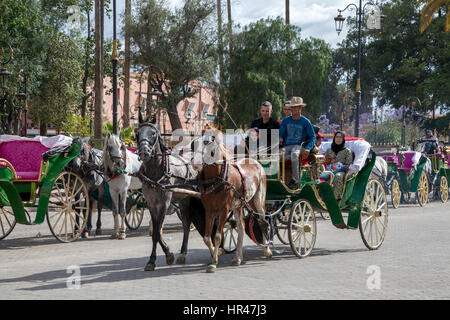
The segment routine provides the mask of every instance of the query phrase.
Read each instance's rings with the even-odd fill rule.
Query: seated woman
[[[345,135],[342,131],[337,131],[334,136],[332,145],[330,149],[325,152],[325,161],[327,165],[327,169],[333,172],[334,176],[333,183],[335,198],[340,201],[344,186],[346,170],[353,160],[351,150],[345,146]],[[329,173],[321,173],[321,179],[328,180],[330,177]]]
[[[240,145],[235,146],[234,150],[234,154],[236,155],[240,155],[245,154],[247,159],[250,155],[251,158],[256,158],[259,151],[265,148],[259,146],[259,129],[255,127],[248,130],[246,139],[241,141]]]

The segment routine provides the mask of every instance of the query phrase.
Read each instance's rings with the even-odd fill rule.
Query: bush
[[[62,124],[62,131],[67,135],[75,136],[86,137],[90,136],[90,132],[89,119],[83,119],[81,116],[70,114]]]

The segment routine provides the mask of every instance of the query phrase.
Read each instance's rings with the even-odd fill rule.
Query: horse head
[[[160,133],[153,121],[149,121],[145,122],[141,122],[138,129],[136,134],[138,145],[138,153],[139,157],[142,161],[146,161],[151,159],[156,156],[158,152],[164,152],[168,150],[168,146],[164,142]]]
[[[228,160],[228,153],[224,145],[223,140],[223,135],[221,131],[217,129],[211,129],[205,131],[202,137],[203,145],[202,156],[203,154],[203,166],[208,166],[206,165],[221,163],[225,160]]]
[[[119,136],[109,133],[106,138],[105,141],[104,153],[105,169],[108,168],[115,170],[119,169],[124,170],[126,167],[126,151],[127,151],[126,147],[122,142]],[[110,163],[111,165],[112,168],[110,168]]]

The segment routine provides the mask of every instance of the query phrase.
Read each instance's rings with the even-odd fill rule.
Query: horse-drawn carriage
[[[444,203],[448,200],[450,172],[449,165],[449,150],[445,148],[432,154],[427,154],[423,153],[420,147],[415,151],[402,151],[395,153],[384,154],[378,155],[387,162],[388,170],[386,180],[384,181],[386,190],[391,196],[391,203],[394,208],[398,208],[401,202],[412,203],[413,201],[419,203],[420,206],[424,206],[429,200],[429,194],[432,193],[434,200],[438,199]],[[412,195],[415,194],[414,201]]]
[[[384,240],[387,226],[388,212],[385,193],[382,185],[379,180],[370,176],[376,160],[375,153],[370,150],[370,145],[364,141],[350,141],[345,144],[352,150],[354,157],[353,163],[349,168],[345,178],[345,186],[340,199],[336,199],[332,185],[319,179],[320,167],[324,162],[324,156],[319,154],[310,157],[308,164],[301,166],[301,182],[298,189],[294,190],[289,188],[287,182],[290,181],[291,170],[289,161],[286,161],[284,151],[266,156],[261,156],[258,160],[265,170],[267,183],[266,204],[266,214],[270,227],[270,237],[272,241],[275,232],[283,244],[289,244],[294,254],[300,258],[308,256],[311,252],[315,244],[317,233],[316,212],[326,218],[330,217],[334,226],[341,229],[359,229],[363,242],[368,249],[373,250],[379,248]],[[258,244],[258,227],[251,223],[254,218],[252,214],[248,214],[246,220],[246,232]],[[224,244],[234,243],[229,238],[233,237],[232,226],[236,223],[231,220],[224,234]],[[323,152],[329,146],[330,142],[320,147]],[[344,221],[343,213],[348,215],[347,222]]]
[[[0,139],[0,240],[9,235],[17,223],[28,225],[41,224],[46,219],[52,234],[61,242],[71,242],[79,238],[87,222],[87,213],[90,204],[86,186],[80,176],[63,168],[80,153],[81,146],[81,140],[62,136],[50,137],[24,138],[16,136],[2,135]],[[33,222],[30,213],[30,209],[36,207],[36,216]]]

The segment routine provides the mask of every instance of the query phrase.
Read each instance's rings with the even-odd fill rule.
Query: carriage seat
[[[412,168],[413,168],[417,165],[418,161],[418,159],[420,159],[417,154],[421,154],[417,152],[406,152],[408,153],[403,153],[404,161],[403,159],[403,163],[404,164],[400,163],[400,159],[397,160],[399,161],[398,163],[401,169],[404,169],[407,174],[409,174]]]
[[[11,163],[15,171],[18,181],[38,181],[41,171],[42,155],[50,149],[43,145],[38,141],[8,141],[0,144],[0,159],[4,159]],[[5,167],[6,163],[1,161],[0,167]]]

